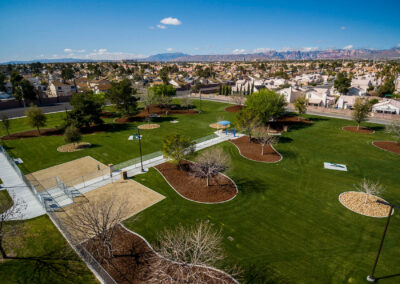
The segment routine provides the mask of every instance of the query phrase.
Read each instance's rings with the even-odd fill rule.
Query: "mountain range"
[[[191,55],[179,52],[171,53],[162,53],[139,59],[132,61],[149,62],[206,62],[229,61],[259,61],[282,60],[307,60],[330,59],[400,59],[400,47],[395,47],[390,49],[375,50],[371,49],[333,49],[306,51],[298,50],[280,51],[272,50],[258,53],[236,54],[224,54],[202,55]],[[79,62],[114,61],[112,60],[98,60],[67,58],[63,58],[61,59],[43,59],[24,61],[12,61],[1,63],[4,64],[27,64],[35,62],[50,63],[64,63]],[[113,60],[117,62],[121,60]]]

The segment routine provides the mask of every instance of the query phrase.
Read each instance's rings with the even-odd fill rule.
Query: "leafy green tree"
[[[13,94],[14,94],[19,84],[23,79],[23,78],[19,73],[18,71],[14,70],[15,71],[11,71],[10,76],[10,81],[12,85],[12,90]]]
[[[166,96],[171,97],[176,95],[176,89],[171,85],[162,84],[158,85],[155,85],[149,88],[154,94],[157,97]]]
[[[300,115],[305,114],[307,110],[308,103],[308,99],[306,99],[305,95],[302,96],[297,98],[294,103],[294,107],[299,114]],[[300,121],[300,116],[299,119]]]
[[[172,163],[176,164],[182,170],[181,161],[187,156],[194,152],[194,143],[188,138],[180,134],[172,134],[165,137],[162,142],[162,150],[164,158],[170,159]]]
[[[73,110],[67,113],[66,122],[67,125],[73,125],[78,128],[85,127],[89,127],[93,124],[102,124],[104,123],[101,117],[102,109],[103,105],[97,100],[92,91],[86,91],[88,92],[77,93],[72,96],[70,103],[73,107]]]
[[[31,83],[30,81],[24,79],[18,83],[14,92],[14,96],[17,100],[21,102],[23,98],[25,100],[33,101],[37,99],[37,95],[36,91],[34,87]]]
[[[347,94],[351,85],[351,78],[347,77],[347,73],[345,72],[339,72],[334,82],[334,87],[339,93],[343,94]]]
[[[9,131],[10,125],[10,121],[7,115],[3,114],[2,117],[2,123],[3,127],[7,133],[8,136],[10,136]]]
[[[357,130],[359,130],[360,124],[364,121],[366,121],[369,114],[371,110],[371,104],[368,100],[364,100],[360,98],[357,98],[353,106],[353,110],[352,115],[353,120],[357,123]]]
[[[137,93],[136,89],[131,87],[131,83],[129,79],[125,79],[119,82],[111,82],[111,87],[108,93],[108,97],[111,103],[113,103],[118,111],[125,115],[129,115],[134,114],[137,110],[137,103],[138,99],[139,98],[135,97],[136,91]]]
[[[69,80],[74,78],[74,73],[73,69],[68,66],[68,67],[62,69],[61,74],[62,79],[65,80]]]
[[[248,96],[245,104],[246,106],[246,111],[251,112],[257,119],[259,124],[265,125],[272,119],[278,118],[285,112],[285,108],[287,104],[284,96],[271,90],[263,89],[258,92],[256,92]]]
[[[379,96],[383,96],[389,94],[393,94],[395,91],[395,77],[392,75],[388,76],[387,76],[382,84],[378,87],[377,92]]]
[[[67,143],[72,143],[76,144],[80,142],[82,139],[82,137],[78,129],[72,125],[66,128],[64,134],[64,141]]]
[[[6,83],[5,82],[6,78],[5,74],[1,73],[0,74],[0,91],[6,91],[6,86],[5,88]]]
[[[258,126],[258,122],[255,113],[246,109],[243,109],[236,115],[235,120],[235,126],[240,130],[247,133],[249,137],[249,141],[251,142],[253,130]]]
[[[168,86],[169,80],[169,72],[167,67],[165,66],[163,67],[162,67],[159,73],[160,78],[166,86],[167,84]]]
[[[47,118],[43,113],[37,106],[31,105],[31,107],[25,112],[25,116],[26,114],[28,124],[32,127],[36,127],[38,131],[38,132],[40,136],[40,127],[42,127],[46,126]]]

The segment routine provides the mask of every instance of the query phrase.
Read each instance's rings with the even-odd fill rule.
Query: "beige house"
[[[78,91],[76,87],[75,84],[68,82],[54,81],[50,83],[49,90],[49,97],[71,96]]]

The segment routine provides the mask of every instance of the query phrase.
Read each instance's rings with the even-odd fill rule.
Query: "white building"
[[[325,88],[311,88],[306,91],[306,97],[309,101],[309,105],[316,106],[330,107],[330,106],[334,105],[335,101],[335,97],[330,96],[330,90]]]
[[[279,93],[285,97],[287,103],[292,103],[298,98],[304,95],[303,94],[303,93],[299,91],[294,90],[292,87],[288,87],[290,88],[285,88],[281,90],[278,91],[278,93]]]
[[[372,112],[381,113],[391,114],[395,114],[399,115],[400,113],[400,102],[396,100],[390,99],[386,99],[388,100],[383,100],[383,101],[372,106]]]

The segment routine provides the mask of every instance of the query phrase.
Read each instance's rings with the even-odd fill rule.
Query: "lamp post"
[[[386,234],[389,224],[390,220],[393,210],[393,208],[397,208],[400,209],[400,206],[396,206],[387,202],[381,201],[382,200],[378,200],[375,202],[380,203],[389,206],[390,208],[387,218],[387,220],[383,233],[380,243],[377,255],[374,262],[373,267],[370,274],[366,278],[368,282],[376,282],[376,278],[374,276],[375,271],[380,255],[383,245]]]
[[[144,172],[146,171],[144,169],[143,166],[142,154],[141,139],[140,130],[138,126],[137,128],[137,132],[139,143],[140,156],[141,166],[141,171]]]
[[[201,113],[202,101],[201,90],[199,90],[200,100],[200,108],[199,112]]]

